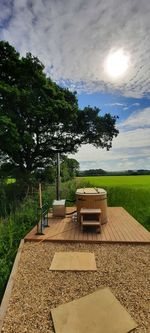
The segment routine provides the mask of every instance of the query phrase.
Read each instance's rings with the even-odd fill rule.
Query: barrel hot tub
[[[81,221],[80,214],[80,212],[81,208],[98,209],[98,208],[101,209],[101,224],[104,224],[108,222],[107,209],[107,193],[104,189],[100,188],[81,188],[76,190],[76,195],[77,215],[79,223]]]

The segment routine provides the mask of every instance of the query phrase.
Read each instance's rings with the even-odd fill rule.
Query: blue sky
[[[150,49],[150,2],[146,0],[129,0],[125,1],[119,0],[40,0],[0,0],[0,39],[9,41],[23,56],[29,51],[44,63],[46,72],[58,83],[78,92],[79,105],[82,109],[86,105],[97,106],[102,110],[101,114],[107,112],[120,116],[116,123],[120,133],[113,141],[113,147],[109,152],[87,145],[80,148],[77,154],[73,156],[80,162],[81,169],[96,168],[102,168],[106,170],[150,169],[150,63],[149,59]],[[128,67],[125,73],[118,78],[110,76],[106,69],[106,58],[111,54],[121,49],[124,54],[128,56]],[[119,62],[116,66],[118,68]]]

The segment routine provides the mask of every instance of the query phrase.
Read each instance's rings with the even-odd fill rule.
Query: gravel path
[[[73,244],[65,244],[46,242],[44,243],[25,243],[23,249],[18,271],[4,324],[2,331],[5,333],[53,333],[54,331],[50,313],[50,309],[88,294],[103,286],[109,286],[114,294],[138,324],[138,328],[133,331],[136,333],[150,333],[148,319],[148,304],[150,299],[148,292],[150,273],[148,269],[149,259],[149,251],[150,247],[147,245],[107,245],[75,243]],[[94,252],[98,269],[97,272],[50,272],[49,269],[54,253],[58,251],[81,251]]]

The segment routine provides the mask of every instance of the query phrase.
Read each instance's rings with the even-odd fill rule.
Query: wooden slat
[[[119,231],[124,239],[124,240],[128,240],[129,242],[132,241],[132,237],[129,231],[128,226],[128,222],[127,224],[125,220],[122,220],[122,218],[120,218],[118,224],[119,222],[119,226],[121,226],[121,230],[118,230],[118,227],[117,230],[118,231]],[[116,225],[115,223],[114,228],[114,230],[116,226],[117,227],[117,223]]]
[[[25,241],[62,241],[83,242],[96,242],[103,243],[101,242],[115,243],[119,242],[120,243],[150,243],[150,233],[131,216],[124,208],[120,207],[108,207],[108,215],[109,223],[101,225],[101,234],[97,233],[95,227],[95,232],[90,227],[86,228],[82,233],[81,229],[80,224],[72,221],[72,215],[68,215],[64,218],[53,218],[51,213],[49,216],[49,228],[44,228],[44,235],[36,235],[36,227],[31,230],[25,237]],[[67,214],[72,212],[77,208],[73,207],[67,207]]]
[[[147,238],[147,233],[146,229],[142,226],[130,215],[124,210],[123,209],[121,213],[122,221],[123,221],[129,217],[130,219],[130,224],[127,224],[128,228],[128,230],[133,234],[131,235],[140,239],[138,240],[146,240]]]
[[[112,213],[112,219],[111,217],[109,222],[112,224],[113,224],[112,227],[114,230],[117,238],[117,235],[119,235],[119,240],[120,242],[124,242],[125,241],[125,237],[123,233],[121,228],[120,227],[120,216],[117,216],[119,215],[114,213],[116,213],[115,209],[113,212],[111,209]]]
[[[105,229],[106,231],[106,225],[102,225],[101,236],[101,240],[102,242],[107,241],[107,235]]]
[[[46,230],[46,235],[47,239],[49,238],[53,239],[53,238],[57,239],[58,235],[60,232],[60,230],[62,225],[61,221],[62,223],[61,219],[56,219],[56,217],[54,221],[52,221],[52,223],[50,225],[50,229],[48,230]]]
[[[104,232],[106,241],[108,240],[109,242],[111,239],[109,231],[108,225],[105,224],[105,228]],[[102,232],[103,234],[103,230],[102,228]]]
[[[94,221],[90,220],[91,221],[86,220],[82,222],[82,225],[85,226],[100,226],[100,222],[98,221],[92,220]]]
[[[116,228],[114,227],[116,227],[114,223],[113,222],[113,216],[111,210],[109,212],[109,222],[111,223],[109,223],[111,230],[112,235],[113,233],[114,239],[115,241],[119,241],[120,239],[120,235],[118,235],[118,232]]]

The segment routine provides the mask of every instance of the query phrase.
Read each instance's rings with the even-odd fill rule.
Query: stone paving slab
[[[97,270],[96,265],[94,253],[82,252],[56,252],[53,258],[50,268],[50,270],[59,271],[93,271]]]
[[[83,297],[77,300],[61,305],[56,308],[51,310],[52,319],[54,324],[55,332],[58,333],[122,333],[126,333],[132,330],[137,327],[136,323],[134,321],[130,316],[126,310],[114,296],[109,288],[102,288],[91,294]]]

